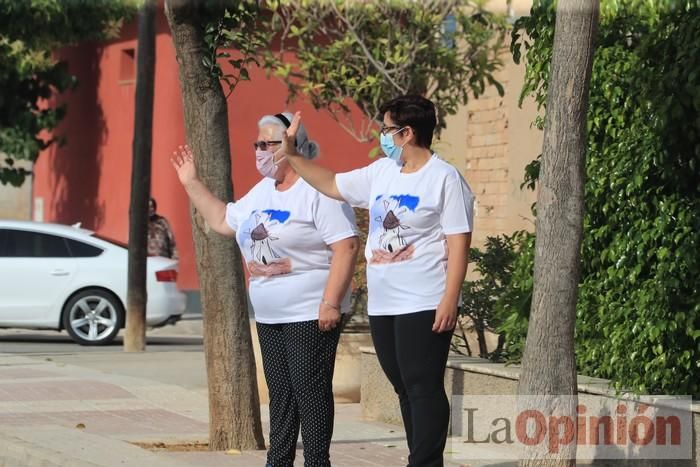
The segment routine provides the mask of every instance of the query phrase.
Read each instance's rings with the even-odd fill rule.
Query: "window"
[[[5,253],[5,230],[0,230],[0,257],[6,256]]]
[[[90,257],[97,257],[104,251],[97,247],[75,240],[66,238],[65,240],[73,257],[81,258]]]
[[[126,249],[128,249],[128,244],[114,239],[97,234],[93,234],[92,236],[98,239],[109,243],[116,246]]]
[[[134,82],[136,78],[135,51],[132,47],[131,49],[122,49],[120,57],[120,72],[119,79],[120,83],[128,84]]]
[[[5,232],[3,257],[71,257],[70,252],[64,238],[57,236],[41,233],[17,230],[6,230]]]

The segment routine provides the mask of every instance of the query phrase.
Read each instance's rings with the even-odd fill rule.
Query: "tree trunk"
[[[147,271],[148,204],[150,193],[152,137],[155,61],[155,0],[147,0],[139,10],[138,27],[137,77],[136,84],[134,131],[132,162],[131,194],[129,220],[128,281],[126,326],[124,340],[124,350],[128,352],[140,352],[146,349],[146,327],[145,323],[147,303],[146,277]]]
[[[475,330],[477,335],[477,339],[479,350],[479,358],[488,358],[488,348],[486,340],[485,331],[484,326],[480,323],[475,326]]]
[[[212,231],[195,209],[191,208],[192,225],[202,300],[205,354],[209,392],[210,450],[265,448],[260,418],[260,409],[256,378],[256,367],[253,352],[241,255],[235,241],[226,238]],[[221,200],[233,200],[233,194],[228,127],[227,105],[220,83],[201,63],[206,50],[203,27],[203,1],[181,0],[166,0],[166,10],[175,48],[184,105],[187,140],[196,156],[197,171],[204,184]]]
[[[498,361],[502,358],[501,357],[505,343],[505,335],[503,334],[498,334],[498,337],[497,346],[493,353],[493,357],[494,361]]]
[[[546,111],[546,119],[537,205],[537,215],[533,298],[518,394],[538,397],[521,398],[519,409],[536,408],[547,417],[551,415],[569,417],[572,441],[553,454],[548,454],[546,440],[525,453],[520,466],[575,466],[576,444],[576,418],[577,389],[574,347],[574,330],[578,284],[580,279],[580,255],[583,219],[586,139],[586,122],[589,86],[597,27],[599,6],[597,0],[558,0],[555,33]]]

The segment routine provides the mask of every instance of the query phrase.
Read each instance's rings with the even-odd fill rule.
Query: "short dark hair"
[[[437,124],[435,106],[429,99],[419,95],[403,95],[395,98],[381,105],[379,109],[380,113],[380,120],[388,112],[391,118],[398,126],[403,127],[407,126],[411,127],[416,135],[416,145],[429,149],[431,145],[434,131]]]
[[[156,200],[152,197],[150,197],[149,202],[149,207],[151,203],[153,205],[153,210],[157,210],[157,204]]]

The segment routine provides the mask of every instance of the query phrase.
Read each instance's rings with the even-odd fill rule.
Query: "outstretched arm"
[[[192,203],[201,214],[209,226],[215,231],[226,236],[234,236],[235,232],[226,221],[226,204],[211,193],[211,192],[197,176],[194,160],[194,156],[191,150],[188,146],[180,146],[171,159],[171,162],[177,173],[179,179],[186,191]]]
[[[295,142],[296,135],[301,121],[301,116],[300,112],[296,112],[291,123],[284,136],[282,146],[279,151],[284,154],[292,167],[304,180],[320,192],[329,197],[341,201],[345,201],[339,191],[335,181],[335,173],[303,157],[296,151]]]

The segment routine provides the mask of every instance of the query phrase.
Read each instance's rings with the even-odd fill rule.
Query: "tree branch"
[[[389,82],[402,94],[406,94],[406,90],[397,83],[387,72],[386,68],[376,61],[364,43],[360,38],[351,24],[340,12],[334,2],[330,2],[331,7],[339,19],[347,26],[349,31],[368,59],[380,74],[384,75]]]

